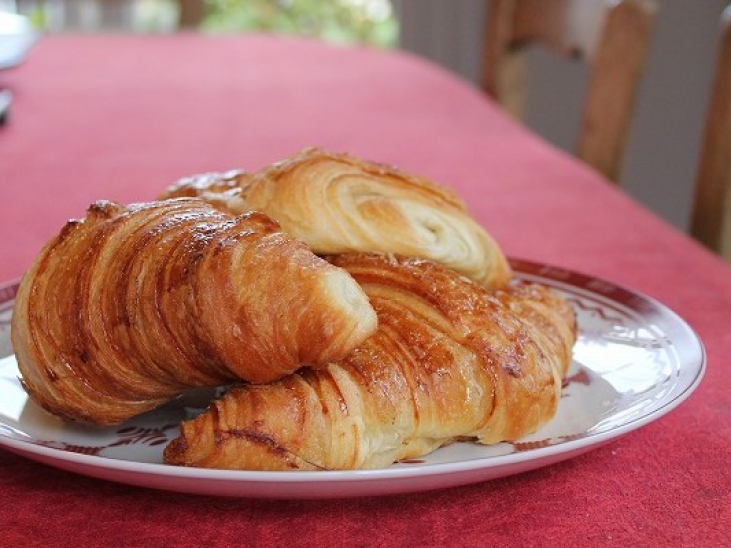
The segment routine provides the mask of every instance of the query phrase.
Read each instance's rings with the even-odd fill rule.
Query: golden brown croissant
[[[455,440],[471,439],[486,444],[519,438],[538,429],[554,415],[560,396],[561,380],[570,363],[576,328],[574,313],[566,301],[544,286],[524,285],[491,292],[439,265],[425,261],[373,254],[351,254],[333,258],[333,263],[348,270],[363,286],[378,314],[379,329],[344,359],[318,371],[303,370],[267,386],[236,386],[196,418],[181,425],[181,433],[164,451],[166,462],[181,465],[229,469],[294,470],[382,468],[402,459],[418,457]]]
[[[189,387],[213,386],[239,379],[265,383],[289,374],[304,364],[320,366],[341,358],[376,329],[376,316],[363,291],[347,272],[312,254],[305,245],[280,231],[276,223],[258,212],[231,219],[198,199],[179,199],[124,207],[107,201],[92,204],[84,221],[71,221],[45,246],[21,282],[12,320],[12,341],[25,387],[34,399],[51,412],[71,419],[98,424],[115,424],[162,403]]]
[[[301,153],[254,174],[234,171],[219,174],[211,173],[184,179],[165,191],[163,197],[198,196],[224,211],[235,214],[251,210],[262,211],[279,222],[284,230],[305,242],[316,254],[334,254],[356,251],[387,252],[428,259],[440,263],[489,287],[503,286],[511,276],[510,268],[499,246],[467,212],[464,204],[454,193],[423,178],[410,175],[387,166],[317,149],[308,149]]]

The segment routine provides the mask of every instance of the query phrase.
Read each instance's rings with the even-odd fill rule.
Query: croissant
[[[538,429],[555,414],[576,334],[575,316],[568,302],[545,286],[522,284],[491,292],[439,265],[427,261],[375,254],[351,254],[332,258],[333,264],[347,269],[364,287],[378,315],[379,329],[343,359],[320,370],[305,369],[267,386],[235,386],[197,417],[182,424],[180,435],[167,446],[163,454],[168,464],[229,469],[280,470],[316,470],[382,468],[400,460],[419,457],[455,440],[473,440],[485,444],[517,439]]]
[[[101,201],[90,206],[85,220],[71,221],[45,246],[21,282],[12,319],[12,341],[25,388],[34,399],[52,413],[74,420],[97,424],[114,424],[157,406],[190,387],[215,386],[238,379],[265,383],[292,373],[302,365],[321,366],[341,358],[376,329],[376,315],[362,289],[347,272],[312,254],[305,245],[280,231],[276,223],[258,212],[231,219],[198,199],[179,199],[127,206]]]
[[[500,247],[467,212],[464,204],[455,193],[428,180],[402,172],[387,166],[317,149],[308,150],[253,174],[238,171],[205,174],[183,179],[166,190],[161,197],[198,196],[224,211],[235,214],[250,210],[262,211],[279,222],[284,230],[305,242],[318,254],[335,254],[357,251],[387,252],[423,258],[438,262],[486,286],[499,287],[509,280],[512,272]]]

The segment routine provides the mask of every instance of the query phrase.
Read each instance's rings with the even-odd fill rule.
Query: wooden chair
[[[691,224],[691,233],[696,239],[728,260],[731,260],[731,5],[724,10],[721,18],[720,39],[714,77],[707,112],[698,168]]]
[[[178,0],[179,11],[178,22],[178,26],[180,29],[189,30],[197,28],[203,18],[205,10],[204,0]]]
[[[487,16],[483,64],[483,88],[517,118],[522,119],[526,89],[524,50],[531,45],[539,45],[568,58],[581,59],[588,63],[588,79],[575,155],[616,183],[619,177],[633,111],[633,105],[649,42],[657,8],[657,0],[490,0]]]

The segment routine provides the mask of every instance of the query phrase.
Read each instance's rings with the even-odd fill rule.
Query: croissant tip
[[[181,435],[170,442],[163,451],[163,459],[166,464],[175,465],[183,465],[185,462],[184,457],[189,448],[187,440]]]
[[[103,200],[99,200],[94,202],[88,207],[87,212],[88,217],[95,218],[110,218],[122,210],[125,207],[113,201]]]

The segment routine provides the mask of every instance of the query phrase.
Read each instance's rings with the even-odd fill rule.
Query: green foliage
[[[229,32],[256,31],[303,35],[317,37],[330,42],[345,44],[361,43],[382,47],[392,47],[396,45],[398,25],[388,0],[207,0],[205,17],[202,25],[203,29],[212,32]]]

